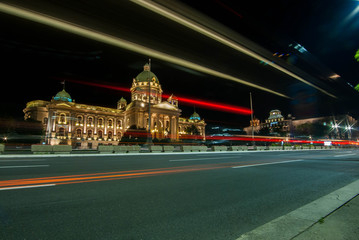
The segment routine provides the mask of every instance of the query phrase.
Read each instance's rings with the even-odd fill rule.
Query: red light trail
[[[176,96],[178,100],[182,103],[186,105],[195,106],[217,111],[231,112],[232,113],[245,115],[249,115],[251,114],[251,110],[247,108],[230,105],[225,104],[206,101],[181,97]],[[91,86],[104,88],[119,91],[126,92],[130,92],[130,89],[111,85],[107,84],[103,84],[83,81],[79,80],[69,79],[64,79],[69,82]],[[162,98],[167,98],[171,96],[167,94],[162,94]],[[60,78],[55,78],[58,79]]]
[[[253,162],[235,162],[231,163],[206,164],[195,166],[186,166],[165,168],[149,169],[137,170],[123,171],[113,172],[95,173],[75,175],[71,175],[48,177],[36,178],[22,179],[6,180],[0,181],[0,190],[6,190],[10,188],[23,188],[27,186],[31,186],[32,187],[36,186],[49,185],[58,185],[80,183],[91,182],[104,181],[126,179],[145,177],[157,176],[167,174],[173,174],[190,172],[203,171],[227,168],[240,165],[238,164],[248,164]]]
[[[8,190],[26,188],[48,186],[52,186],[68,184],[83,183],[116,180],[131,179],[135,178],[159,176],[162,175],[183,173],[212,170],[228,168],[242,166],[240,167],[268,164],[273,164],[273,162],[244,161],[243,161],[239,162],[233,162],[209,164],[204,164],[193,166],[185,166],[165,168],[149,169],[135,170],[111,172],[98,173],[94,173],[74,175],[57,176],[49,177],[36,178],[22,179],[4,180],[0,181],[0,190]]]

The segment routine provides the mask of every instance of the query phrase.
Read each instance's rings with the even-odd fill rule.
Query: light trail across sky
[[[182,97],[180,97],[176,96],[180,103],[185,103],[183,104],[193,106],[205,108],[217,111],[231,112],[232,113],[245,115],[249,115],[251,114],[251,110],[247,108],[230,105],[226,104],[210,102],[197,99],[193,99]],[[64,79],[69,82],[71,82],[91,86],[104,88],[113,90],[126,92],[130,92],[130,89],[117,86],[112,86],[114,85],[95,83],[72,79]],[[162,94],[162,98],[167,98],[171,96],[167,94]]]
[[[217,32],[213,31],[209,28],[191,20],[177,13],[166,8],[161,5],[149,0],[130,0],[133,2],[152,11],[165,17],[197,32],[229,47],[247,55],[258,60],[263,61],[267,63],[274,68],[318,90],[327,95],[334,98],[338,98],[321,88],[307,81],[301,77],[274,63],[269,59],[265,58],[251,50],[237,43],[222,35]]]
[[[68,32],[97,41],[138,53],[155,58],[191,69],[214,76],[239,83],[264,91],[274,94],[281,97],[290,98],[286,95],[268,88],[249,82],[234,76],[211,69],[196,63],[191,62],[184,59],[161,52],[126,40],[97,31],[91,29],[87,27],[81,26],[67,21],[26,9],[13,6],[8,4],[0,3],[0,12],[2,12],[32,21],[36,22],[58,29]]]

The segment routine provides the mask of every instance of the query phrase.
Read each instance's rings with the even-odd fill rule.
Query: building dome
[[[131,101],[136,101],[149,102],[152,104],[157,104],[161,102],[162,102],[162,89],[158,79],[156,75],[150,71],[150,67],[149,63],[144,65],[144,70],[133,79],[133,81],[131,89]],[[151,89],[151,93],[149,95],[149,89]]]
[[[194,112],[190,117],[191,120],[201,120],[201,119],[198,113]]]
[[[135,79],[138,82],[148,82],[148,80],[149,78],[156,83],[159,84],[159,81],[157,77],[154,73],[150,71],[150,67],[149,64],[145,64],[144,66],[144,70],[140,73],[139,73]]]
[[[54,98],[54,100],[61,101],[72,102],[72,99],[70,95],[63,89],[62,91],[58,92]]]
[[[281,115],[281,111],[279,110],[273,110],[271,111],[270,112],[268,120],[269,118],[269,120],[272,119],[280,119],[284,117]]]
[[[118,102],[121,103],[126,103],[127,105],[127,100],[122,97],[121,98]]]

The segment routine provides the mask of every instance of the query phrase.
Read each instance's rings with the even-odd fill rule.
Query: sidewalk
[[[288,240],[292,239],[297,240],[357,240],[359,235],[359,179],[349,184],[290,212],[260,226],[255,229],[240,236],[237,240]]]
[[[333,212],[297,236],[292,239],[297,240],[355,240],[359,239],[359,195],[358,195],[344,205]]]

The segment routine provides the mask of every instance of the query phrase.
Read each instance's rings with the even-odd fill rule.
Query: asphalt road
[[[352,182],[359,179],[359,150],[322,150],[320,151],[296,151],[232,153],[126,155],[108,156],[85,156],[14,158],[0,157],[0,239],[234,239],[251,230]]]

